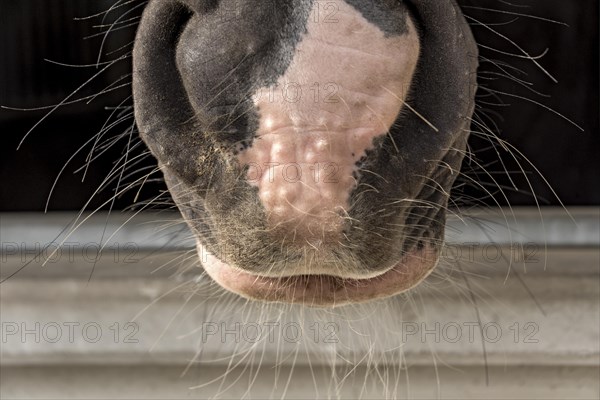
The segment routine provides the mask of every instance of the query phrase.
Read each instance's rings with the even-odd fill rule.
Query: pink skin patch
[[[315,18],[320,2],[316,2],[307,26],[307,32],[297,47],[293,60],[286,72],[273,87],[262,87],[252,97],[260,115],[259,128],[251,146],[238,154],[239,164],[248,167],[247,181],[258,187],[258,195],[266,211],[269,225],[290,232],[288,240],[317,244],[323,241],[338,241],[349,206],[349,195],[356,186],[356,164],[373,146],[374,139],[387,133],[401,111],[414,74],[419,56],[419,40],[414,23],[407,17],[407,33],[398,37],[385,37],[384,32],[364,18],[356,9],[340,0],[327,2],[335,5],[335,14],[326,17]]]

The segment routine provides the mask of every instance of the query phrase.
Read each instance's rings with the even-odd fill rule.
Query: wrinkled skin
[[[455,0],[339,0],[321,3],[310,0],[245,1],[221,0],[152,0],[148,4],[139,28],[134,49],[134,95],[136,119],[143,139],[158,160],[174,200],[197,239],[200,262],[211,277],[222,286],[247,298],[322,306],[334,306],[380,298],[406,291],[423,280],[436,266],[443,240],[448,196],[461,165],[466,146],[476,90],[477,47]],[[282,88],[300,88],[289,97]]]

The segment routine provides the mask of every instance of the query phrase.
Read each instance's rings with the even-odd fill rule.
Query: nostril
[[[187,181],[194,181],[195,174],[190,174],[187,159],[194,157],[193,150],[198,147],[197,140],[187,137],[185,127],[194,117],[195,113],[188,101],[188,97],[184,89],[176,59],[176,49],[183,32],[194,15],[193,11],[184,3],[177,1],[160,0],[162,1],[151,1],[146,7],[138,28],[132,57],[133,61],[133,92],[135,116],[141,136],[153,153],[163,165],[168,165],[172,171],[176,171]]]

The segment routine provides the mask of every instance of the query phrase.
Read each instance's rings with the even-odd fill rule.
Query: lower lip
[[[225,289],[250,299],[271,302],[294,303],[314,307],[334,307],[352,303],[358,303],[387,297],[407,291],[415,286],[428,276],[437,263],[438,253],[427,245],[422,248],[409,253],[391,269],[380,275],[372,278],[358,279],[351,279],[328,275],[302,275],[276,278],[254,275],[230,266],[204,250],[203,255],[203,266],[209,276]]]

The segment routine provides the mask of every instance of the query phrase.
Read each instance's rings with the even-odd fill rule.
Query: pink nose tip
[[[373,148],[374,139],[387,134],[404,106],[408,88],[411,84],[419,56],[420,44],[416,29],[410,18],[406,17],[407,33],[400,35],[388,36],[353,7],[341,0],[334,0],[337,11],[335,24],[309,19],[306,30],[285,73],[272,86],[259,88],[253,96],[254,105],[259,112],[259,126],[252,144],[237,155],[240,165],[248,167],[247,181],[258,188],[259,198],[265,209],[270,227],[286,226],[297,235],[312,238],[340,233],[349,210],[351,192],[356,189],[361,172],[358,162]]]

